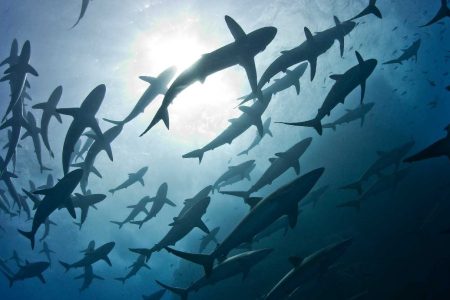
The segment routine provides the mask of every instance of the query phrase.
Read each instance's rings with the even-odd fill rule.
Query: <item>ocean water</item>
[[[125,275],[138,256],[127,248],[150,248],[165,235],[183,206],[183,200],[192,197],[204,187],[211,184],[231,166],[253,158],[257,162],[250,181],[245,179],[222,190],[247,190],[270,165],[268,159],[304,138],[312,137],[312,143],[300,160],[300,174],[324,166],[325,172],[315,187],[331,186],[316,205],[303,206],[296,226],[285,234],[278,232],[253,245],[253,249],[273,248],[274,252],[251,270],[244,282],[240,275],[189,294],[189,299],[256,299],[265,295],[292,267],[287,258],[291,256],[304,257],[330,244],[352,237],[354,242],[327,272],[301,285],[294,299],[348,299],[367,290],[362,299],[450,299],[450,236],[442,232],[450,227],[449,178],[450,164],[446,156],[402,165],[409,173],[397,186],[368,199],[359,210],[335,207],[341,203],[357,198],[357,193],[340,188],[357,180],[378,157],[377,151],[388,151],[414,139],[415,143],[408,157],[446,135],[445,127],[449,124],[449,55],[448,18],[428,27],[420,27],[433,17],[439,8],[439,1],[378,0],[376,4],[384,16],[381,20],[370,14],[355,21],[359,24],[345,39],[344,56],[340,56],[338,42],[318,58],[316,77],[310,81],[310,65],[300,80],[300,95],[291,87],[274,95],[262,118],[272,117],[272,121],[301,121],[313,118],[334,83],[329,75],[343,73],[358,63],[354,51],[358,51],[364,59],[375,58],[378,64],[366,83],[365,102],[375,102],[362,127],[358,121],[338,126],[336,131],[326,128],[321,136],[312,128],[271,124],[272,137],[267,136],[246,156],[236,156],[250,145],[257,132],[255,125],[231,142],[205,154],[200,165],[196,158],[182,158],[183,154],[202,147],[218,135],[230,124],[228,120],[240,116],[237,98],[250,92],[244,68],[235,66],[209,76],[204,83],[196,82],[179,94],[169,108],[170,130],[159,124],[140,137],[160,106],[163,96],[158,96],[143,113],[125,125],[123,131],[111,145],[115,160],[111,161],[103,150],[94,162],[103,178],[90,174],[88,189],[108,197],[92,209],[80,231],[66,210],[58,210],[50,216],[55,223],[45,241],[53,251],[51,267],[43,273],[47,282],[44,286],[36,277],[10,286],[6,277],[0,275],[0,299],[139,299],[161,289],[154,280],[185,288],[202,275],[202,268],[162,250],[153,254],[148,263],[152,270],[142,269],[124,284],[114,279]],[[278,30],[276,37],[255,59],[258,78],[281,52],[305,42],[304,26],[314,34],[334,26],[333,16],[346,21],[366,7],[367,0],[261,1],[192,1],[92,0],[78,25],[71,29],[80,12],[82,1],[0,0],[0,59],[8,58],[12,39],[17,39],[20,48],[27,39],[31,44],[31,64],[39,73],[38,77],[28,76],[32,101],[25,100],[25,111],[31,110],[40,124],[41,112],[30,106],[46,101],[55,87],[61,84],[63,91],[58,107],[78,107],[92,89],[101,84],[106,84],[106,96],[96,116],[103,132],[113,126],[101,118],[121,120],[129,113],[149,85],[138,76],[156,76],[169,66],[176,66],[178,75],[204,54],[234,41],[224,20],[225,15],[232,16],[247,33],[265,26],[275,26]],[[19,193],[33,181],[39,186],[44,184],[49,173],[56,179],[63,178],[62,159],[63,143],[72,118],[62,115],[63,124],[51,119],[48,138],[56,157],[51,157],[41,143],[43,164],[52,169],[41,174],[31,138],[20,141],[13,183]],[[9,259],[15,249],[22,260],[46,261],[39,238],[44,230],[38,230],[35,250],[16,229],[30,230],[31,224],[23,212],[16,218],[0,213],[0,259]],[[209,229],[220,226],[217,239],[221,242],[250,210],[242,199],[215,192],[203,220]],[[81,252],[92,239],[97,246],[113,241],[117,244],[109,255],[112,267],[101,261],[93,265],[93,272],[106,280],[94,280],[89,288],[80,292],[82,281],[73,279],[82,273],[82,269],[66,271],[57,261],[74,262],[84,257]],[[109,221],[123,220],[131,210],[126,208],[145,196],[154,197],[162,182],[168,183],[168,196],[177,206],[164,206],[160,213],[140,229],[127,223],[120,229]],[[358,86],[323,122],[333,121],[360,104],[360,90]],[[382,65],[421,38],[417,61],[409,60],[400,65]],[[107,192],[143,166],[148,166],[143,186],[138,183],[112,194]],[[197,253],[203,232],[195,229],[173,247],[179,250]],[[293,168],[254,194],[264,197],[295,178]],[[10,100],[10,86],[0,81],[1,115],[5,112]],[[391,166],[377,175],[381,179],[394,171]],[[0,135],[1,146],[8,141],[6,129]],[[162,299],[180,299],[168,290]],[[11,259],[5,263],[15,272],[19,269]],[[214,245],[209,245],[205,253],[214,251]]]

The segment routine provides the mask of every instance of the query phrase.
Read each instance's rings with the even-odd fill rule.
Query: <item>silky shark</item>
[[[91,265],[100,260],[104,260],[109,266],[113,266],[108,256],[108,254],[112,251],[115,246],[115,242],[109,242],[93,250],[87,251],[82,259],[74,263],[70,264],[60,261],[60,264],[64,267],[66,272],[73,268],[78,268],[85,267]]]
[[[166,250],[175,255],[203,266],[206,277],[211,276],[213,269],[214,260],[224,261],[229,252],[244,243],[250,242],[253,237],[268,227],[283,215],[287,215],[289,219],[289,224],[291,228],[295,227],[297,223],[298,211],[298,204],[309,192],[323,174],[325,168],[319,168],[297,178],[283,186],[259,201],[241,221],[217,247],[210,255],[200,254],[194,254],[183,252],[167,247]]]
[[[201,240],[199,248],[199,253],[202,253],[208,245],[212,242],[214,242],[217,246],[219,243],[216,237],[220,229],[220,227],[214,227],[210,232],[201,238]]]
[[[38,163],[39,163],[41,174],[44,170],[48,171],[52,170],[51,169],[43,165],[42,161],[40,137],[41,130],[37,125],[36,120],[33,114],[29,111],[26,116],[27,124],[26,132],[22,135],[22,140],[27,137],[30,136],[32,139],[34,147],[34,151],[36,155]]]
[[[46,262],[41,262],[31,263],[27,261],[26,260],[25,265],[22,265],[17,273],[13,275],[8,274],[2,270],[0,270],[5,276],[9,281],[9,285],[10,287],[15,283],[13,282],[24,280],[30,278],[37,277],[42,283],[46,283],[46,282],[42,274],[50,265],[50,263]]]
[[[382,64],[402,64],[403,61],[406,61],[412,58],[414,58],[416,63],[417,61],[417,55],[421,44],[421,40],[419,39],[418,39],[409,47],[402,50],[403,52],[398,58],[388,61]]]
[[[380,11],[376,5],[376,1],[378,0],[369,0],[369,3],[367,7],[362,11],[350,20],[354,20],[370,14],[372,14],[381,19],[382,19],[382,15]]]
[[[429,146],[415,154],[405,159],[404,161],[409,163],[422,160],[438,157],[444,156],[450,159],[450,124],[445,129],[447,133],[445,137],[435,142]]]
[[[88,7],[89,2],[93,0],[82,0],[82,4],[80,13],[78,18],[76,22],[71,28],[72,29],[79,23],[84,16]]]
[[[288,125],[297,126],[313,127],[321,136],[322,134],[322,125],[321,121],[325,116],[329,116],[332,110],[340,103],[344,103],[345,99],[356,87],[361,86],[361,103],[363,102],[367,78],[372,74],[377,64],[377,60],[373,59],[364,60],[357,50],[356,55],[359,64],[351,68],[343,74],[335,74],[330,76],[331,79],[335,80],[335,83],[326,97],[315,118],[311,120],[303,122],[287,123],[289,122],[276,122]]]
[[[210,232],[209,230],[201,218],[205,214],[210,202],[210,198],[206,197],[195,204],[187,211],[183,215],[174,218],[174,221],[170,224],[171,228],[167,234],[156,244],[150,249],[144,248],[138,248],[128,249],[132,252],[140,254],[145,255],[147,262],[151,256],[153,252],[157,252],[163,249],[168,246],[175,245],[178,241],[182,239],[192,231],[196,227],[206,233]]]
[[[219,282],[237,275],[242,274],[242,279],[245,280],[248,276],[251,268],[266,258],[269,254],[273,252],[273,249],[262,249],[260,250],[250,251],[238,254],[229,258],[218,264],[213,268],[212,275],[208,277],[204,276],[198,279],[187,288],[172,287],[162,283],[156,279],[157,283],[164,288],[178,295],[183,300],[187,300],[189,292],[195,291],[196,292],[209,285],[214,285]]]
[[[53,212],[61,206],[66,207],[72,217],[76,219],[76,214],[70,195],[79,183],[83,172],[81,169],[76,169],[65,175],[53,188],[34,191],[33,194],[44,195],[43,199],[37,207],[33,220],[32,228],[29,232],[18,230],[21,234],[30,240],[32,249],[34,249],[35,239],[35,235],[38,229]]]
[[[315,76],[317,65],[317,58],[329,50],[333,45],[335,40],[339,40],[341,56],[343,56],[344,46],[344,37],[352,31],[355,27],[356,23],[352,21],[346,21],[341,23],[337,17],[334,17],[335,26],[324,31],[316,33],[314,36],[306,26],[304,29],[306,39],[302,44],[290,50],[282,51],[280,56],[272,62],[263,74],[258,83],[258,88],[261,89],[267,83],[277,74],[281,72],[285,72],[292,66],[304,61],[308,61],[309,63],[311,75],[311,80],[313,80]]]
[[[276,158],[269,158],[270,165],[260,178],[258,180],[249,190],[241,192],[231,191],[219,191],[223,194],[226,194],[241,197],[243,197],[245,201],[248,205],[253,206],[254,204],[250,195],[255,192],[256,192],[265,186],[270,184],[289,169],[293,168],[297,176],[300,174],[300,165],[298,160],[304,153],[308,148],[312,141],[312,138],[309,137],[297,143],[290,148],[284,152],[280,152],[275,154]]]
[[[377,151],[378,158],[375,160],[356,182],[350,184],[343,187],[342,189],[347,189],[356,190],[361,195],[363,188],[363,183],[369,180],[371,177],[376,176],[381,177],[384,170],[392,166],[394,166],[397,171],[404,157],[415,144],[414,140],[403,144],[390,150],[386,151]]]
[[[236,21],[229,16],[225,16],[226,23],[235,41],[212,52],[205,54],[190,67],[181,73],[173,82],[165,94],[162,104],[150,124],[141,135],[145,134],[149,130],[162,119],[165,125],[169,130],[169,120],[168,107],[179,93],[197,81],[203,82],[210,75],[235,65],[241,65],[245,69],[251,88],[252,92],[258,95],[262,93],[257,87],[257,76],[254,58],[257,54],[265,50],[275,36],[278,30],[274,27],[264,27],[247,34],[244,31]]]
[[[11,100],[8,106],[2,121],[4,121],[8,115],[19,101],[26,86],[27,82],[27,75],[31,74],[35,76],[39,76],[36,70],[29,64],[30,60],[31,52],[31,46],[28,40],[24,44],[16,64],[12,65],[4,72],[6,75],[0,79],[0,82],[8,80],[10,81],[11,89]]]
[[[301,285],[301,284],[314,278],[321,277],[328,269],[332,265],[339,259],[352,244],[352,240],[351,238],[325,247],[319,250],[307,257],[303,259],[299,257],[290,257],[289,260],[294,267],[284,276],[280,280],[267,294],[263,299],[266,300],[274,300],[285,299]]]
[[[139,200],[138,204],[128,206],[126,207],[132,209],[128,216],[122,221],[110,221],[110,222],[119,226],[119,230],[125,224],[133,221],[141,212],[147,214],[148,214],[148,212],[146,208],[146,205],[154,198],[148,197],[150,196],[146,196]],[[141,226],[142,226],[140,222],[137,223]]]
[[[125,277],[119,277],[114,279],[123,283],[121,284],[123,284],[130,278],[134,276],[138,273],[141,268],[145,268],[149,270],[151,269],[146,263],[146,259],[145,255],[139,255],[136,261],[128,268],[132,269],[127,273]]]
[[[242,180],[245,178],[250,179],[248,170],[251,169],[253,170],[256,164],[255,165],[255,160],[250,160],[234,166],[229,166],[227,171],[220,176],[215,182],[213,185],[213,191],[215,190],[219,190],[229,180],[235,178],[233,177],[238,177],[238,180]]]
[[[330,123],[324,124],[322,126],[323,129],[328,128],[332,128],[334,131],[338,125],[346,124],[357,120],[360,120],[360,124],[361,128],[364,124],[364,123],[366,115],[370,112],[375,104],[376,103],[370,102],[372,103],[362,103],[357,107],[354,109],[346,109],[346,113],[342,116],[336,120]]]
[[[106,195],[102,194],[93,194],[83,195],[78,193],[74,193],[76,194],[72,197],[72,201],[74,208],[78,208],[82,211],[81,212],[80,222],[74,224],[78,225],[80,230],[86,219],[89,211],[89,208],[92,207],[96,208],[96,206],[95,205],[101,202],[105,199],[106,199]]]
[[[270,102],[271,98],[263,94],[263,100],[258,100],[249,107],[245,106],[238,107],[244,113],[237,118],[231,119],[229,120],[230,124],[223,132],[202,148],[192,151],[182,156],[184,158],[198,158],[200,164],[204,154],[207,152],[226,144],[231,144],[233,140],[242,134],[253,125],[257,127],[260,136],[264,135],[264,127],[260,117],[262,116]]]
[[[409,173],[409,169],[405,169],[394,172],[393,174],[385,175],[381,177],[370,187],[355,200],[347,201],[336,206],[340,208],[347,207],[358,209],[356,210],[360,210],[361,203],[367,201],[367,199],[377,195],[388,190],[395,189],[400,181],[405,178],[408,173]]]
[[[274,83],[268,87],[262,90],[262,94],[273,96],[282,91],[287,89],[292,86],[296,88],[295,89],[298,96],[300,92],[300,84],[299,80],[303,75],[306,70],[308,63],[305,62],[300,64],[292,70],[287,69],[284,76],[278,79],[275,79]],[[257,95],[251,93],[247,95],[237,99],[242,100],[239,105],[241,105],[251,100],[257,99]]]
[[[80,275],[75,277],[74,279],[83,279],[83,283],[80,289],[80,292],[83,291],[89,287],[94,279],[103,280],[105,279],[93,273],[93,270],[92,265],[86,265],[84,268],[84,273],[83,273]]]
[[[156,217],[159,212],[161,211],[165,204],[174,207],[177,205],[174,202],[167,198],[168,187],[167,183],[163,183],[158,189],[157,193],[155,197],[149,199],[149,203],[150,202],[154,203],[144,219],[140,221],[132,221],[131,223],[139,225],[139,228],[141,228],[143,224]],[[117,224],[119,223],[119,228],[121,227],[120,222],[114,222],[112,222]]]
[[[129,173],[128,175],[128,179],[121,184],[115,188],[108,190],[112,194],[117,191],[122,189],[126,189],[127,188],[135,183],[139,182],[142,186],[146,186],[144,182],[143,177],[146,173],[148,169],[148,167],[144,167],[140,169],[135,173]]]
[[[441,0],[441,5],[437,13],[436,14],[430,21],[420,27],[426,27],[438,22],[446,17],[450,17],[450,10],[447,4],[447,0]]]
[[[62,114],[72,116],[73,120],[67,132],[63,147],[62,160],[64,175],[68,172],[72,154],[73,154],[76,144],[86,128],[91,128],[95,133],[98,139],[107,153],[111,161],[114,159],[110,145],[106,142],[95,117],[95,116],[101,105],[106,92],[106,86],[102,83],[92,90],[82,103],[79,108],[62,108],[56,109],[56,112]]]
[[[51,118],[55,117],[59,123],[63,123],[60,114],[56,110],[57,104],[59,103],[63,90],[62,86],[58,86],[51,94],[47,102],[40,103],[32,106],[33,109],[42,109],[41,126],[40,131],[42,138],[44,144],[47,149],[52,157],[54,157],[54,154],[50,146],[48,135],[48,128]]]
[[[146,107],[159,95],[163,95],[167,92],[168,88],[167,87],[170,82],[174,76],[176,72],[176,67],[169,67],[161,73],[157,77],[145,76],[140,76],[139,78],[144,81],[150,84],[150,85],[146,90],[130,113],[124,120],[120,121],[116,121],[108,119],[103,120],[116,124],[124,124],[132,120],[145,111]]]
[[[273,137],[273,135],[270,129],[271,118],[270,117],[264,121],[263,126],[263,135],[256,134],[256,135],[249,147],[245,150],[239,153],[238,156],[243,155],[248,155],[248,152],[257,146],[261,141],[265,135],[270,135],[268,136]]]
[[[76,167],[80,167],[84,170],[83,177],[80,182],[80,186],[83,193],[86,193],[88,182],[89,176],[91,172],[95,174],[99,177],[102,177],[99,171],[95,168],[94,163],[97,156],[102,150],[111,149],[111,144],[118,136],[122,132],[123,126],[122,124],[111,127],[103,133],[103,138],[98,138],[96,134],[92,135],[90,134],[86,135],[91,139],[95,139],[93,143],[89,149],[86,155],[84,162],[80,163],[72,164],[72,166]]]

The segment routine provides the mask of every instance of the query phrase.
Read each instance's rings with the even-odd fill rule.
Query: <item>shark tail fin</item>
[[[125,277],[121,277],[117,278],[113,278],[118,281],[120,281],[123,285],[125,283],[126,279]]]
[[[80,222],[72,222],[79,227],[79,230],[81,230],[83,224]]]
[[[320,119],[315,118],[308,121],[300,122],[288,123],[290,122],[275,122],[278,123],[293,126],[297,126],[310,127],[314,128],[318,133],[320,135],[322,135],[323,128],[321,123]]]
[[[110,189],[109,192],[113,195],[115,191],[115,189]]]
[[[70,265],[69,264],[62,261],[59,261],[59,262],[64,268],[66,273],[70,268]]]
[[[182,157],[185,158],[197,158],[199,159],[199,163],[201,163],[204,154],[204,150],[202,149],[199,149],[195,150],[183,155]]]
[[[115,224],[119,226],[119,229],[121,229],[124,224],[123,222],[117,221],[111,221],[109,222]]]
[[[105,118],[102,119],[105,121],[111,123],[115,125],[122,125],[125,123],[122,121],[117,121]]]
[[[354,208],[359,212],[360,210],[361,202],[358,198],[357,200],[353,200],[342,203],[336,206],[339,208],[344,208],[348,207],[350,208]]]
[[[153,253],[152,249],[142,248],[129,248],[129,251],[142,255],[144,255],[146,257],[146,261],[148,261],[150,258],[152,253]]]
[[[14,282],[14,280],[11,276],[1,269],[0,268],[0,272],[3,273],[4,276],[8,279],[9,283],[9,287],[13,287],[12,286]]]
[[[362,194],[362,183],[361,181],[357,181],[353,183],[351,183],[340,188],[342,189],[353,190],[357,191],[357,192],[359,195]]]
[[[188,298],[188,289],[178,288],[179,287],[174,287],[164,284],[161,282],[157,280],[155,280],[158,285],[159,285],[165,289],[170,291],[179,296],[180,296],[181,300],[187,300]]]
[[[131,224],[138,225],[139,229],[141,229],[142,225],[143,227],[144,221],[142,220],[140,221],[132,221],[130,222]]]
[[[210,276],[212,272],[214,260],[214,257],[210,255],[189,253],[180,251],[179,251],[169,247],[165,247],[165,248],[169,253],[174,254],[174,255],[192,262],[203,266],[206,278]]]
[[[382,15],[380,10],[379,9],[376,5],[376,0],[370,0],[367,8],[367,12],[374,15],[379,18],[382,19]]]
[[[168,112],[167,107],[160,107],[150,124],[140,136],[142,136],[146,133],[155,125],[161,120],[163,121],[167,129],[169,129],[169,116]]]
[[[402,63],[401,61],[397,59],[392,59],[394,60],[387,61],[382,64],[384,65],[389,64],[393,64],[397,63],[398,64],[402,64]]]
[[[20,230],[17,231],[28,239],[30,240],[32,249],[34,249],[35,241],[35,237],[33,232],[32,231],[28,232]]]

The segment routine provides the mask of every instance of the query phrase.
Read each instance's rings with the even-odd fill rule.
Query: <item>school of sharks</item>
[[[97,73],[112,59],[82,58],[97,71],[83,70],[84,63],[75,60],[77,42],[92,52],[98,47],[106,51],[116,46],[102,39],[105,31],[117,31],[116,39],[128,39],[121,25],[108,25],[113,15],[92,16],[108,1],[83,0],[72,4],[81,11],[68,10],[67,24],[48,16],[51,24],[26,23],[35,34],[27,39],[27,27],[20,27],[13,11],[25,8],[13,1],[0,5],[2,17],[11,15],[10,23],[0,39],[1,142],[4,146],[0,156],[0,299],[264,299],[268,300],[291,299],[450,299],[450,254],[449,190],[450,128],[448,116],[450,45],[448,37],[450,10],[447,0],[413,1],[312,1],[247,3],[248,8],[232,9],[233,1],[177,3],[186,10],[208,7],[198,20],[183,13],[166,16],[168,27],[186,18],[204,28],[199,37],[204,40],[210,31],[230,34],[203,44],[182,64],[160,63],[153,73],[138,73],[142,68],[126,69],[127,82],[98,78]],[[320,13],[321,23],[314,22],[315,15],[293,13],[294,23],[279,22],[285,12],[307,6],[331,6]],[[163,1],[136,1],[144,4],[138,11],[174,9],[176,4]],[[63,36],[76,36],[69,47],[59,50],[63,42],[45,32],[51,27]],[[189,49],[182,43],[189,30],[173,40],[174,56]],[[130,60],[146,69],[150,67],[140,58],[156,54],[142,49]],[[121,14],[132,8],[127,1],[111,1]],[[396,13],[405,5],[413,17],[400,20]],[[95,31],[95,40],[89,41],[77,33],[81,30]],[[253,16],[262,6],[268,17]],[[165,32],[157,40],[171,39],[171,33]],[[49,67],[39,63],[41,57],[53,64]],[[53,6],[64,6],[63,1],[48,1]],[[123,72],[118,63],[112,78]],[[194,104],[202,94],[209,100]],[[46,44],[34,42],[36,33]],[[127,26],[142,26],[132,20]],[[151,28],[146,37],[158,31]]]

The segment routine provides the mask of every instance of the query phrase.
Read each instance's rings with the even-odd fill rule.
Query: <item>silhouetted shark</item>
[[[402,64],[403,61],[406,61],[412,58],[414,58],[417,63],[417,55],[421,44],[421,40],[419,38],[418,40],[414,42],[411,46],[407,48],[402,50],[403,52],[398,58],[388,61],[382,64]]]
[[[357,86],[361,86],[361,104],[364,97],[367,78],[372,74],[377,64],[377,60],[374,59],[364,60],[356,50],[356,56],[359,64],[347,70],[344,74],[335,74],[330,76],[330,78],[336,81],[335,83],[326,97],[315,118],[311,120],[303,122],[288,123],[286,122],[276,122],[288,125],[297,126],[313,127],[321,136],[322,133],[322,125],[321,121],[325,116],[329,116],[332,110],[340,103],[344,103],[345,99]]]
[[[143,186],[145,185],[143,178],[148,169],[148,167],[144,167],[140,169],[135,173],[129,173],[128,175],[128,179],[117,187],[109,190],[110,193],[113,194],[117,191],[123,189],[125,189],[135,183],[138,182]]]
[[[84,257],[80,260],[74,263],[70,264],[60,261],[60,264],[64,267],[66,272],[73,268],[78,268],[85,267],[91,265],[100,260],[104,260],[109,266],[113,266],[108,256],[108,254],[112,251],[115,246],[115,242],[110,242],[105,244],[94,250],[86,251]]]
[[[43,109],[41,120],[41,126],[40,131],[42,138],[44,144],[47,149],[52,157],[54,157],[54,153],[51,149],[48,136],[48,128],[50,121],[53,116],[56,118],[59,123],[63,123],[60,114],[56,110],[58,104],[62,94],[63,89],[62,86],[57,86],[50,96],[47,102],[40,103],[32,106],[35,109]]]
[[[364,125],[365,117],[371,110],[373,107],[375,103],[361,103],[357,108],[353,109],[346,109],[346,113],[342,116],[336,120],[330,123],[322,125],[322,128],[331,128],[336,131],[336,126],[349,123],[356,120],[361,119],[360,124],[361,128]]]
[[[134,276],[138,273],[141,268],[147,268],[148,270],[152,269],[146,264],[146,256],[144,255],[139,255],[137,259],[129,268],[131,268],[131,269],[125,277],[114,278],[117,280],[123,283],[123,284],[130,278]]]
[[[30,110],[27,114],[27,130],[23,135],[21,139],[23,139],[29,136],[32,138],[34,149],[40,168],[41,173],[45,170],[49,171],[51,169],[43,165],[42,160],[40,138],[41,129],[37,127],[36,120],[33,114],[32,114]]]
[[[267,135],[273,137],[273,135],[270,129],[271,118],[269,117],[263,124],[263,133],[262,137],[258,132],[256,135],[254,139],[250,145],[247,149],[239,153],[238,156],[243,155],[248,155],[248,152],[258,145],[260,145],[259,144],[264,136]]]
[[[235,177],[238,177],[238,180],[242,180],[246,177],[249,181],[251,179],[250,178],[248,170],[251,169],[253,170],[255,166],[255,160],[250,160],[234,166],[229,166],[227,171],[220,176],[215,182],[213,185],[213,192],[215,188],[217,190],[218,190],[229,180]]]
[[[235,40],[235,41],[212,52],[205,54],[190,67],[181,73],[170,86],[166,93],[162,103],[155,116],[148,127],[141,135],[145,134],[149,130],[162,119],[165,125],[169,130],[169,122],[168,107],[179,93],[192,84],[197,81],[203,82],[208,76],[217,72],[235,65],[241,65],[246,71],[252,91],[256,94],[261,94],[257,86],[257,79],[256,68],[254,58],[257,54],[263,51],[274,38],[277,32],[276,27],[264,27],[247,34],[243,30],[231,17],[225,15],[225,20],[229,29]]]
[[[438,11],[434,17],[428,22],[424,25],[420,26],[422,27],[425,27],[433,24],[436,23],[442,19],[446,17],[450,17],[450,10],[447,4],[447,0],[441,0],[441,5]]]
[[[46,283],[46,282],[42,274],[49,266],[51,264],[47,262],[42,262],[30,263],[26,260],[25,265],[21,266],[18,272],[12,276],[8,274],[1,270],[0,271],[6,276],[9,281],[9,286],[11,287],[15,281],[19,281],[34,277],[37,277],[42,283]]]
[[[450,124],[445,129],[447,133],[446,137],[442,138],[424,149],[413,155],[409,157],[404,160],[406,162],[413,162],[433,158],[438,157],[445,156],[450,159]]]

